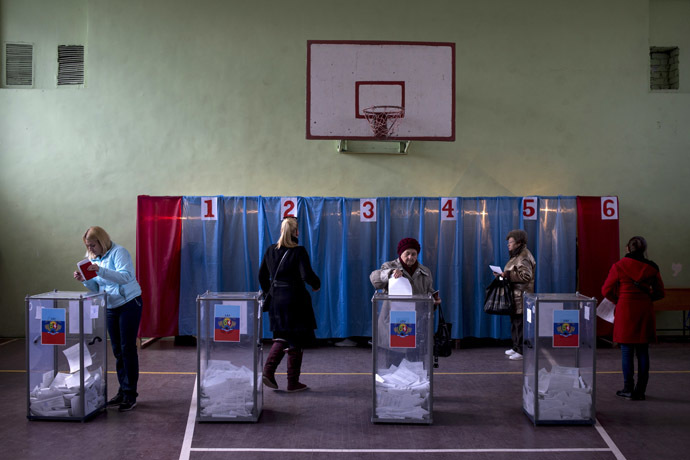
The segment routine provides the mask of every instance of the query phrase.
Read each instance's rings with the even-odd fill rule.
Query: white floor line
[[[0,343],[0,346],[6,345],[13,342],[19,340],[15,338],[3,343]]]
[[[287,448],[283,449],[279,448],[192,448],[191,450],[197,452],[255,452],[278,453],[530,453],[553,452],[611,452],[610,448],[562,448],[520,449],[501,448],[487,449],[307,449]]]
[[[606,443],[615,456],[617,460],[626,460],[625,456],[622,453],[604,429],[602,425],[599,423],[598,419],[595,419],[595,428]]]
[[[191,450],[197,450],[191,448],[196,421],[197,403],[197,380],[195,379],[188,418],[185,433],[181,450],[179,460],[189,460],[190,458]]]

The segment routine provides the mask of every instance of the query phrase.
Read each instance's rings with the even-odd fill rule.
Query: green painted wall
[[[678,92],[649,93],[649,54],[650,34],[681,46],[681,75],[690,74],[690,31],[674,18],[688,12],[688,1],[607,0],[475,1],[348,0],[275,1],[175,0],[0,0],[0,39],[33,42],[37,48],[36,89],[0,89],[0,303],[0,336],[23,336],[23,296],[53,289],[79,290],[70,273],[84,252],[80,237],[88,225],[101,225],[134,254],[136,195],[444,196],[619,195],[622,242],[634,233],[648,236],[651,257],[657,261],[668,286],[690,286],[688,269],[673,277],[672,263],[689,265],[690,131],[690,97],[686,78]],[[440,41],[456,43],[457,73],[456,142],[413,142],[407,156],[337,154],[333,141],[305,140],[306,41],[310,39]],[[87,84],[82,88],[55,88],[55,59],[57,44],[85,44]]]

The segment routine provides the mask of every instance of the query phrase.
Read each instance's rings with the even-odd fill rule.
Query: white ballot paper
[[[503,273],[503,272],[502,268],[497,266],[491,265],[489,265],[489,266],[493,273],[497,274],[499,275]]]
[[[406,278],[401,276],[400,278],[395,278],[393,277],[389,279],[388,291],[389,295],[397,295],[401,296],[406,295],[412,295],[412,289],[409,280]]]
[[[80,344],[78,343],[62,351],[67,359],[70,367],[70,373],[72,374],[81,369],[80,366]],[[92,358],[90,353],[86,345],[84,343],[84,368],[88,367],[92,365]]]
[[[614,316],[615,306],[612,302],[605,298],[604,298],[596,308],[596,312],[597,316],[610,323],[614,323]]]

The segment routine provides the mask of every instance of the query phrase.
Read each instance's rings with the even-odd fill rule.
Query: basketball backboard
[[[373,106],[394,106],[403,108],[404,112],[398,121],[395,132],[388,135],[387,139],[455,141],[455,44],[432,42],[334,41],[320,41],[312,40],[307,42],[307,78],[306,139],[325,139],[380,140],[381,136],[375,136],[363,110]]]

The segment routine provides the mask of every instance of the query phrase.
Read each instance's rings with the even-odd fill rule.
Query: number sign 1
[[[281,219],[288,217],[297,217],[297,197],[281,197]]]
[[[457,220],[457,216],[458,212],[457,207],[457,198],[441,198],[441,221],[452,220]]]
[[[360,222],[376,222],[377,218],[377,211],[376,204],[377,202],[375,198],[361,198],[360,201]]]
[[[601,197],[601,216],[602,220],[618,220],[618,201],[616,196],[609,196],[607,197]]]
[[[538,197],[531,196],[533,197],[523,197],[522,202],[522,214],[523,220],[537,220],[538,216]]]
[[[201,197],[201,220],[218,220],[217,205],[217,197]]]

